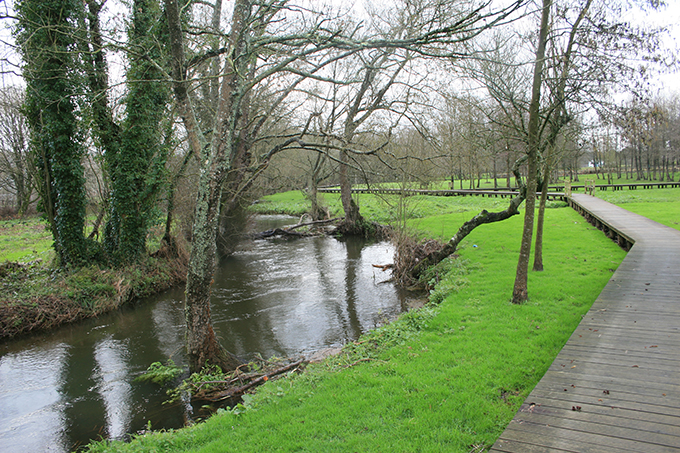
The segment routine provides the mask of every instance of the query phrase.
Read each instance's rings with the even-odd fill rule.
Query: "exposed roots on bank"
[[[425,283],[420,283],[413,275],[413,269],[424,259],[433,253],[442,249],[444,245],[441,241],[435,240],[418,240],[407,235],[400,235],[393,239],[396,247],[395,260],[392,272],[393,280],[400,286],[404,288],[417,289],[424,289]]]

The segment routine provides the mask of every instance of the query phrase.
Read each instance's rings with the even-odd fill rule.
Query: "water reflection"
[[[222,263],[216,277],[212,303],[215,328],[227,348],[243,358],[257,351],[264,356],[287,356],[309,353],[325,347],[338,346],[402,311],[402,298],[394,286],[378,284],[387,277],[371,265],[391,262],[393,249],[386,243],[366,245],[364,241],[353,238],[343,242],[324,238],[311,238],[303,241],[282,239],[262,241],[250,250],[238,253]]]
[[[59,330],[0,344],[0,452],[66,452],[97,438],[122,438],[145,427],[149,421],[154,429],[182,427],[188,414],[184,405],[169,406],[161,404],[166,398],[165,391],[152,384],[134,381],[152,362],[172,359],[180,366],[185,366],[184,344],[183,288],[178,288],[123,310]],[[392,262],[392,248],[386,243],[367,244],[359,240],[339,241],[327,238],[309,238],[302,240],[279,239],[258,241],[221,264],[216,276],[212,310],[216,331],[227,348],[245,359],[259,352],[264,357],[305,355],[326,347],[341,345],[402,310],[404,299],[391,285],[378,283],[388,277],[371,265]],[[262,230],[281,225],[282,219],[275,219],[276,224],[260,226]]]
[[[64,410],[67,404],[60,391],[63,372],[69,349],[68,345],[58,342],[54,342],[38,347],[32,347],[18,353],[5,354],[0,361],[0,433],[0,449],[4,452],[26,452],[51,451],[58,452],[65,451],[66,441],[63,430],[64,422]],[[20,376],[15,372],[21,370]]]
[[[127,357],[129,353],[127,341],[116,340],[109,336],[96,344],[94,350],[94,358],[96,363],[91,380],[96,382],[95,389],[104,405],[107,433],[108,438],[120,440],[128,430],[131,417],[131,384],[129,380],[129,368]]]

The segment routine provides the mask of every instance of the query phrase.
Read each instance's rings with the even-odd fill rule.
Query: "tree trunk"
[[[535,245],[533,271],[542,271],[544,270],[542,258],[542,253],[543,235],[545,211],[548,189],[548,177],[547,177],[549,170],[547,162],[546,162],[541,191],[541,195],[537,220]]]
[[[232,370],[241,362],[221,347],[216,337],[212,326],[210,305],[211,291],[216,264],[216,235],[221,193],[220,183],[218,175],[203,172],[200,179],[192,238],[191,255],[187,277],[185,310],[187,353],[191,372],[200,371],[207,364],[217,365],[224,370]]]
[[[509,147],[510,146],[506,145],[506,156],[506,185],[509,189],[511,186],[510,158],[509,151]]]
[[[534,221],[537,180],[537,166],[539,142],[539,113],[543,65],[547,38],[551,4],[551,0],[543,0],[542,16],[534,70],[532,89],[532,96],[529,115],[528,138],[528,162],[526,207],[520,252],[513,291],[512,302],[516,304],[525,302],[528,298],[528,272]]]
[[[229,45],[233,53],[227,58],[220,88],[219,106],[216,115],[212,141],[209,150],[202,146],[203,141],[188,93],[184,63],[183,38],[177,0],[165,0],[171,46],[175,96],[187,133],[192,151],[198,154],[201,168],[192,236],[192,247],[187,277],[185,306],[187,353],[191,372],[198,371],[208,364],[216,365],[226,370],[235,368],[240,362],[221,347],[212,328],[210,306],[211,290],[216,264],[216,237],[223,182],[230,166],[234,140],[240,101],[243,95],[242,79],[239,74],[246,74],[248,58],[244,56],[248,32],[249,18],[252,6],[250,0],[235,0]]]
[[[493,175],[494,185],[494,189],[497,189],[498,187],[497,167],[496,164],[496,156],[494,156],[493,161]]]
[[[348,174],[349,164],[349,157],[347,151],[341,149],[340,156],[340,161],[339,176],[341,192],[341,199],[343,207],[345,213],[344,230],[351,232],[357,230],[357,226],[363,219],[359,211],[359,208],[354,201],[352,197],[351,184]]]

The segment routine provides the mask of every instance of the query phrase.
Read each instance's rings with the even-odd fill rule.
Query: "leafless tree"
[[[28,146],[29,136],[28,125],[21,111],[23,100],[22,90],[16,87],[8,87],[0,90],[0,190],[13,196],[15,201],[15,210],[20,216],[25,213],[32,202],[34,192],[31,159]]]

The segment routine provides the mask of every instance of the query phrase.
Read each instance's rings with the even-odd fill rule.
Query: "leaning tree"
[[[402,48],[422,54],[435,55],[433,46],[436,42],[441,56],[443,47],[454,46],[472,38],[507,17],[522,2],[517,2],[502,10],[491,11],[484,5],[457,10],[446,16],[439,16],[423,22],[428,27],[415,36],[393,39],[360,36],[358,29],[344,29],[343,24],[320,14],[313,14],[285,0],[254,1],[250,0],[235,0],[225,46],[211,50],[204,57],[221,57],[223,62],[219,80],[219,93],[209,142],[199,121],[191,94],[194,82],[189,76],[189,66],[202,56],[187,58],[185,36],[177,0],[164,0],[170,46],[174,99],[185,128],[189,144],[200,165],[200,171],[192,237],[192,243],[186,290],[187,349],[191,370],[198,370],[208,363],[231,369],[237,361],[219,345],[212,327],[210,313],[210,299],[212,280],[216,264],[216,236],[224,184],[240,152],[244,119],[252,118],[248,113],[249,99],[254,92],[281,74],[290,74],[280,96],[288,97],[303,79],[327,80],[322,70],[334,61],[374,49]],[[290,146],[303,146],[299,136],[274,145],[266,154],[267,158]],[[443,10],[436,5],[431,5],[429,13]],[[447,55],[460,53],[460,46]],[[369,77],[366,83],[369,87],[374,78]]]

